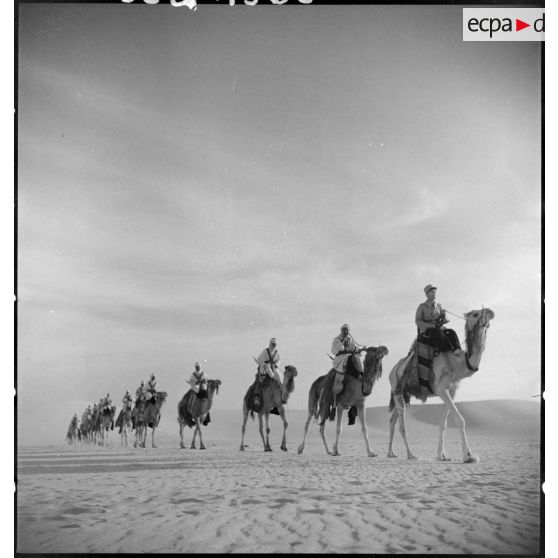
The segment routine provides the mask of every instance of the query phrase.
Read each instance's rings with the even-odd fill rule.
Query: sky
[[[366,404],[386,405],[389,400],[388,372],[406,353],[416,333],[414,315],[427,283],[436,284],[441,305],[457,315],[486,305],[495,312],[479,373],[461,383],[457,400],[528,398],[540,393],[541,201],[541,55],[537,43],[464,43],[460,6],[198,6],[197,11],[165,5],[23,4],[19,6],[17,348],[18,432],[20,444],[62,442],[70,417],[109,392],[117,401],[153,371],[169,395],[162,417],[172,423],[195,361],[200,361],[209,377],[223,381],[213,409],[238,409],[256,370],[253,358],[276,336],[283,365],[294,364],[300,372],[288,407],[305,409],[310,383],[331,368],[327,354],[342,322],[348,322],[358,343],[388,346],[383,375]],[[450,315],[451,324],[463,339],[463,321]]]

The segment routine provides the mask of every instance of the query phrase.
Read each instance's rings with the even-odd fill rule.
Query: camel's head
[[[208,392],[211,393],[218,393],[219,389],[219,385],[220,386],[222,382],[218,379],[213,380],[209,379],[207,383],[208,383]]]
[[[485,327],[489,327],[489,323],[495,316],[494,312],[488,308],[484,308],[480,310],[473,310],[464,314],[464,317],[466,321],[466,331],[472,331],[476,326]]]
[[[292,365],[286,365],[284,373],[283,390],[283,400],[286,401],[289,394],[293,392],[295,388],[294,379],[298,374],[296,367]]]
[[[490,326],[490,321],[494,318],[495,314],[490,308],[484,308],[480,310],[473,310],[464,314],[466,322],[465,325],[465,333],[467,348],[470,355],[473,351],[480,351],[484,350],[484,346],[487,328]]]
[[[298,372],[295,366],[291,365],[286,365],[285,368],[285,375],[288,374],[293,377],[296,377],[298,373]]]
[[[167,396],[167,392],[161,391],[162,392],[157,392],[157,401],[161,403],[165,402]]]
[[[363,394],[368,396],[371,392],[375,381],[381,377],[382,371],[382,361],[383,357],[390,353],[386,346],[380,346],[378,347],[367,347],[364,363]]]

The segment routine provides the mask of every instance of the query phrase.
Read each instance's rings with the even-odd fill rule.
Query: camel
[[[312,418],[320,419],[320,433],[327,454],[333,456],[339,456],[339,442],[341,430],[343,411],[352,407],[356,407],[368,457],[376,457],[377,455],[371,448],[368,436],[365,413],[365,399],[371,392],[375,382],[382,376],[382,360],[390,351],[384,346],[366,348],[362,349],[366,352],[364,362],[362,379],[357,373],[351,359],[349,359],[344,383],[343,391],[336,398],[333,405],[331,390],[335,373],[331,371],[315,380],[311,386],[309,393],[308,408],[308,414],[303,439],[298,449],[298,454],[302,454],[309,425]],[[337,414],[336,440],[330,453],[325,435],[325,424],[327,418],[332,419]]]
[[[218,380],[207,380],[207,398],[201,399],[193,390],[189,390],[183,397],[178,405],[178,419],[180,430],[180,448],[185,449],[183,433],[185,424],[189,427],[195,426],[194,433],[190,449],[197,449],[195,444],[196,436],[199,432],[200,450],[206,449],[203,443],[202,437],[201,424],[205,425],[209,422],[208,417],[212,404],[213,397],[218,391],[222,381]],[[192,396],[195,399],[191,402]]]
[[[484,351],[487,330],[495,313],[487,307],[481,310],[474,310],[464,314],[465,320],[465,335],[467,351],[443,352],[436,356],[432,362],[434,381],[432,387],[434,392],[431,396],[437,395],[444,403],[444,409],[439,426],[439,440],[437,454],[437,459],[441,461],[450,461],[445,452],[444,442],[448,416],[452,412],[460,431],[462,445],[463,459],[464,463],[475,463],[479,461],[478,457],[473,455],[467,440],[464,418],[459,412],[453,400],[462,379],[470,377],[478,371],[482,355]],[[391,388],[390,411],[393,411],[390,420],[390,435],[388,453],[388,457],[393,458],[397,457],[393,451],[393,442],[395,427],[399,419],[400,424],[399,429],[405,445],[408,459],[417,459],[411,452],[406,435],[404,393],[401,393],[400,383],[407,365],[413,355],[412,349],[409,354],[398,362],[390,373],[389,378]]]
[[[71,421],[70,425],[69,425],[66,438],[68,443],[68,444],[73,445],[77,443],[78,435],[78,426],[77,419],[75,416]]]
[[[116,408],[114,405],[110,407],[110,410],[104,408],[99,414],[99,439],[98,443],[102,446],[108,444],[109,429],[112,429],[114,425],[114,417],[116,412]]]
[[[167,392],[156,392],[155,396],[156,400],[154,404],[149,401],[144,402],[143,412],[138,413],[138,420],[136,420],[136,440],[133,447],[139,446],[145,448],[148,427],[152,427],[152,447],[156,449],[155,440],[155,430],[159,423],[161,415],[161,409],[167,397]]]
[[[145,447],[143,442],[144,438],[144,430],[147,427],[144,425],[145,405],[145,400],[141,399],[138,399],[132,412],[132,430],[135,430],[135,436],[134,447]]]
[[[100,409],[94,409],[92,415],[90,426],[90,434],[92,443],[96,445],[100,443],[100,423],[101,413]]]
[[[268,376],[259,379],[260,383],[260,395],[262,400],[259,408],[255,409],[251,402],[253,385],[248,389],[243,401],[242,441],[241,439],[240,451],[244,451],[245,447],[244,441],[246,424],[249,412],[252,418],[254,418],[254,412],[257,412],[259,421],[259,430],[263,443],[265,452],[272,451],[269,441],[269,417],[270,411],[276,407],[283,423],[283,434],[281,446],[281,450],[287,451],[286,438],[286,433],[288,425],[285,414],[284,404],[286,404],[289,396],[294,390],[294,379],[298,373],[296,367],[287,364],[284,373],[284,379],[281,387],[278,382]],[[263,430],[262,415],[265,416],[266,433],[265,438]]]
[[[128,447],[128,437],[131,433],[132,425],[132,414],[131,403],[127,403],[123,409],[120,412],[115,424],[119,427],[119,432],[121,436],[121,447]]]
[[[85,414],[82,416],[82,420],[79,427],[79,432],[81,441],[89,443],[93,442],[92,433],[92,425],[93,421],[93,417]]]

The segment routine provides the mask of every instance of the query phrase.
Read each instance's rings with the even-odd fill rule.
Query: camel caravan
[[[96,404],[88,406],[83,413],[79,426],[76,413],[72,419],[66,437],[69,445],[81,442],[103,446],[108,444],[109,432],[114,430],[115,425],[119,430],[121,441],[121,446],[128,447],[132,431],[135,430],[134,447],[145,447],[148,427],[152,429],[152,446],[155,447],[155,430],[158,426],[161,414],[161,408],[168,394],[158,390],[155,374],[152,374],[147,384],[142,380],[140,386],[136,391],[136,399],[134,405],[131,393],[127,390],[122,400],[122,407],[116,419],[116,406],[113,404],[109,393]]]
[[[445,452],[445,434],[449,415],[453,414],[460,431],[464,463],[478,462],[468,444],[464,419],[453,401],[461,381],[474,375],[479,369],[487,334],[494,312],[488,308],[464,313],[466,350],[462,348],[456,332],[446,327],[448,313],[436,300],[437,288],[430,284],[423,289],[427,299],[419,305],[415,314],[417,333],[406,356],[400,359],[390,372],[389,437],[388,458],[397,458],[393,448],[395,429],[397,424],[410,461],[416,459],[410,448],[405,425],[405,410],[413,397],[423,402],[432,397],[439,397],[444,405],[439,427],[437,459],[443,461],[449,460]],[[376,457],[368,438],[365,401],[382,375],[382,360],[390,353],[386,346],[367,346],[356,343],[348,324],[343,324],[331,347],[332,368],[312,383],[308,397],[308,413],[302,441],[298,448],[298,455],[303,454],[310,423],[317,422],[326,453],[338,457],[343,415],[348,410],[348,425],[354,425],[358,417],[367,456]],[[145,448],[148,428],[152,428],[151,445],[156,449],[155,434],[167,393],[159,390],[153,373],[146,385],[142,379],[134,403],[128,390],[122,400],[123,406],[117,418],[109,394],[84,412],[80,424],[76,414],[71,420],[66,436],[68,444],[80,442],[107,445],[109,432],[118,426],[123,448],[128,446],[130,437],[135,430],[134,447]],[[271,414],[278,415],[284,425],[280,449],[287,452],[287,430],[286,405],[295,388],[297,367],[286,365],[281,378],[277,338],[271,338],[268,345],[255,360],[257,365],[255,378],[243,397],[240,451],[246,450],[245,435],[248,418],[258,416],[259,430],[264,452],[271,452],[269,419]],[[202,426],[207,426],[211,420],[210,409],[221,384],[221,380],[208,378],[198,362],[188,381],[190,388],[178,404],[178,416],[180,448],[185,448],[184,427],[194,428],[190,449],[206,449],[202,435]],[[326,422],[336,420],[335,441],[330,451],[325,433]]]

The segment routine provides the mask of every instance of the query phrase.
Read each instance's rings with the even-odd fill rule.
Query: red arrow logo
[[[531,25],[521,20],[516,18],[516,32],[519,31],[520,31],[530,26]]]

